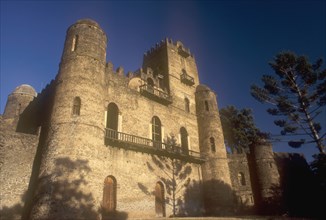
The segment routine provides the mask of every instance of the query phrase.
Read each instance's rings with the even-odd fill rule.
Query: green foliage
[[[284,52],[277,55],[272,62],[268,63],[275,72],[275,76],[269,75],[263,75],[261,80],[264,86],[251,85],[251,95],[257,100],[262,103],[268,103],[274,106],[266,110],[268,113],[279,118],[273,122],[282,129],[281,132],[282,135],[291,135],[304,134],[306,139],[294,140],[289,141],[289,145],[296,148],[305,143],[315,142],[320,152],[324,152],[326,146],[323,142],[325,134],[320,134],[321,130],[321,125],[316,119],[326,104],[326,69],[322,69],[322,62],[321,58],[312,65],[307,58],[303,56],[298,56],[290,52]]]
[[[223,132],[226,144],[228,146],[231,148],[232,152],[236,152],[240,153],[244,150],[248,150],[250,145],[254,145],[263,139],[268,139],[269,134],[261,132],[255,125],[251,109],[243,109],[239,110],[232,106],[228,106],[220,110],[221,121],[223,129]]]

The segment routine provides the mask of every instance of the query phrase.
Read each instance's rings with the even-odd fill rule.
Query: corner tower
[[[13,129],[16,129],[17,124],[21,113],[23,113],[23,112],[30,103],[32,101],[33,101],[37,94],[35,90],[32,86],[25,84],[19,85],[21,86],[16,87],[14,91],[8,96],[8,98],[4,112],[3,116],[3,120],[4,119],[11,124]]]
[[[35,194],[34,202],[31,214],[31,219],[72,219],[87,218],[91,219],[95,217],[85,212],[85,207],[93,207],[91,199],[85,199],[85,201],[80,201],[83,195],[91,195],[91,188],[85,179],[93,177],[85,174],[90,169],[96,173],[97,166],[84,166],[88,164],[89,158],[96,148],[103,145],[104,135],[104,122],[103,117],[104,113],[105,73],[107,38],[105,33],[95,21],[88,19],[84,19],[78,21],[67,29],[66,38],[58,75],[56,76],[55,85],[55,92],[51,115],[48,124],[42,128],[41,136],[44,140],[40,147],[42,152],[39,173],[39,181]],[[67,206],[72,210],[80,210],[77,212],[67,211]]]
[[[280,178],[277,166],[274,158],[274,154],[272,149],[272,145],[266,141],[262,141],[256,146],[250,146],[251,167],[251,171],[253,179],[254,189],[254,196],[255,202],[258,213],[263,214],[270,214],[274,213],[278,209],[277,204],[279,198],[277,197],[280,192]]]
[[[205,155],[206,161],[202,166],[202,174],[204,185],[204,201],[207,214],[222,215],[227,213],[232,204],[232,194],[230,174],[222,129],[218,109],[215,93],[203,84],[196,87],[196,103],[199,139],[200,149],[201,153]]]

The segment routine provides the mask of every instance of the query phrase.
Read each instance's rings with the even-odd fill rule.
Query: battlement
[[[168,44],[169,40],[166,38],[165,40],[161,40],[161,41],[157,43],[147,51],[144,54],[144,58],[150,56],[154,54]]]
[[[144,58],[150,56],[154,55],[156,53],[160,50],[165,46],[175,50],[176,51],[182,56],[186,58],[190,56],[190,57],[194,58],[194,57],[193,53],[192,55],[189,48],[184,47],[183,43],[180,41],[173,42],[173,40],[172,39],[164,38],[166,39],[162,40],[154,45],[153,47],[144,53]]]

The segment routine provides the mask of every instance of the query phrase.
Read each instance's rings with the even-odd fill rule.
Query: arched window
[[[185,98],[185,111],[189,113],[190,111],[190,103],[188,98]]]
[[[216,152],[215,139],[212,137],[210,137],[210,144],[211,150],[212,152]]]
[[[155,208],[156,216],[159,217],[165,217],[165,201],[164,196],[165,198],[164,188],[163,184],[161,182],[157,182],[155,188]]]
[[[205,100],[205,110],[208,111],[209,111],[209,105],[207,100]]]
[[[152,119],[152,140],[155,142],[160,142],[162,141],[161,128],[161,123],[160,119],[156,116],[155,115]]]
[[[81,101],[82,100],[78,97],[75,97],[73,103],[73,115],[77,115],[76,116],[80,115]]]
[[[185,154],[189,154],[188,143],[188,135],[187,130],[183,127],[182,126],[180,130],[181,140],[181,144],[182,152]]]
[[[243,173],[241,172],[239,172],[238,175],[238,181],[240,186],[245,186],[246,184],[245,177]]]
[[[118,129],[118,120],[119,110],[116,104],[115,103],[111,103],[108,105],[107,114],[107,123],[106,127],[113,130],[117,131]]]
[[[117,183],[116,179],[112,176],[107,176],[104,182],[103,197],[103,208],[107,211],[114,211],[116,210],[117,196]]]

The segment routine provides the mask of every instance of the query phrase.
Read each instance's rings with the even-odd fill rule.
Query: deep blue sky
[[[326,58],[326,1],[309,0],[239,1],[199,1],[1,1],[1,113],[3,113],[7,97],[18,85],[26,83],[31,85],[39,92],[57,73],[64,42],[66,29],[80,18],[91,18],[97,21],[107,34],[109,39],[107,52],[109,61],[113,63],[114,67],[123,66],[126,72],[136,70],[141,66],[143,53],[156,43],[168,36],[175,41],[180,40],[195,54],[201,83],[206,84],[217,93],[220,108],[229,105],[234,105],[239,108],[249,107],[253,109],[257,126],[263,130],[270,131],[275,134],[279,133],[273,122],[273,118],[265,112],[266,105],[262,105],[252,98],[249,91],[250,85],[254,83],[259,84],[261,75],[272,73],[268,63],[278,52],[290,50],[298,54],[305,54],[313,61],[320,57]],[[310,154],[318,152],[314,147],[306,146],[299,150],[290,149],[286,143],[275,144],[274,150],[281,151],[304,152],[308,160],[311,160]],[[320,119],[326,128],[326,115],[325,111]]]

